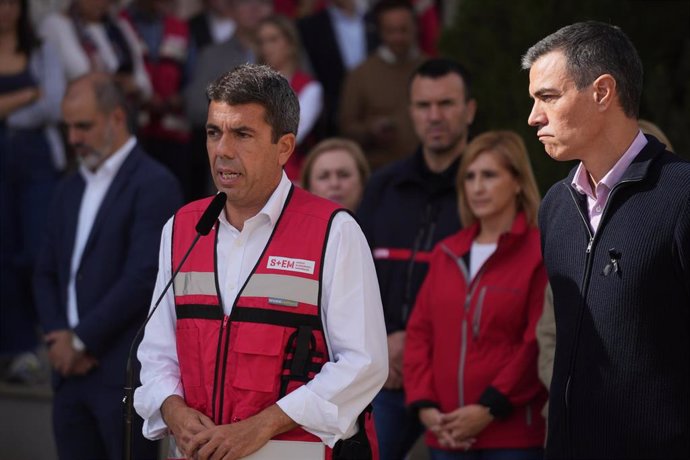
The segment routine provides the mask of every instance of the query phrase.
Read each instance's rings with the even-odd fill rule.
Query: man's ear
[[[128,122],[127,115],[126,111],[121,107],[118,106],[112,111],[111,116],[114,121],[119,125],[117,126],[123,126],[127,127]]]
[[[476,113],[477,107],[477,103],[475,99],[471,99],[466,102],[466,115],[467,119],[466,120],[469,126],[473,124]]]
[[[592,85],[594,102],[597,104],[599,111],[606,111],[617,97],[616,86],[617,86],[616,81],[612,75],[608,74],[603,74],[594,81]]]
[[[296,143],[296,139],[295,134],[289,133],[281,136],[277,142],[278,146],[278,151],[279,155],[278,159],[281,166],[284,166],[293,152],[295,148]]]

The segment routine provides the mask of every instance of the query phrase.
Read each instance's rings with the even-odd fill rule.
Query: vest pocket
[[[230,362],[235,368],[235,376],[233,380],[233,386],[240,389],[264,392],[276,392],[282,361],[282,352],[284,341],[285,328],[281,326],[255,323],[238,323],[236,327],[234,348],[236,362]]]
[[[207,413],[208,401],[205,389],[203,385],[203,377],[202,370],[204,363],[202,356],[200,333],[199,329],[195,327],[180,327],[180,324],[187,321],[177,321],[177,350],[185,401],[189,406],[203,413]]]
[[[201,370],[202,360],[200,356],[196,356],[191,352],[200,350],[199,335],[199,330],[194,327],[190,328],[180,327],[180,322],[178,322],[177,333],[177,350],[180,370],[186,394],[189,388],[201,387]]]

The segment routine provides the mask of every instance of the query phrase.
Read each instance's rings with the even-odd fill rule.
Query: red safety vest
[[[215,268],[217,227],[209,235],[200,239],[175,279],[174,287],[177,322],[177,351],[186,404],[211,417],[216,424],[232,423],[251,417],[312,379],[330,357],[324,336],[320,304],[322,266],[330,225],[335,214],[342,210],[335,204],[293,186],[267,245],[236,299],[229,316],[224,315]],[[172,266],[177,267],[195,236],[194,226],[212,198],[208,198],[187,204],[176,213],[173,226]],[[298,427],[273,439],[280,440],[322,442],[319,438]],[[359,418],[367,426],[366,434],[376,459],[377,449],[370,412]],[[332,450],[327,448],[326,458],[331,459]]]

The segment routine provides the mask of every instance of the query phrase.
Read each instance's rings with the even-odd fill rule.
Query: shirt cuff
[[[513,410],[513,406],[507,397],[494,387],[488,386],[481,395],[479,400],[479,404],[489,408],[491,415],[497,418],[502,418],[511,414]]]
[[[169,397],[173,395],[177,395],[184,398],[184,393],[181,385],[179,382],[174,386],[163,383],[157,383],[154,389],[142,387],[136,388],[134,396],[134,407],[136,411],[144,420],[142,431],[143,436],[148,439],[153,440],[163,439],[168,433],[168,428],[163,419],[160,409],[164,401]],[[160,387],[166,387],[173,388],[169,391],[163,391]]]
[[[319,397],[306,386],[302,386],[277,401],[277,405],[294,421],[307,431],[321,439],[323,443],[332,448],[339,439],[345,439],[356,433],[356,422],[350,426],[342,426],[342,422],[338,417],[338,406]]]
[[[86,347],[84,343],[73,331],[72,334],[72,346],[76,351],[81,352],[85,351]]]

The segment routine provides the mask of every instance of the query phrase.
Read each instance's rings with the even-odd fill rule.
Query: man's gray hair
[[[632,118],[638,118],[643,82],[643,67],[639,56],[632,42],[619,27],[596,21],[587,21],[566,26],[546,37],[528,49],[522,59],[522,68],[528,71],[541,56],[558,50],[564,54],[568,73],[573,79],[578,90],[582,89],[604,74],[609,74],[616,80],[617,92],[622,108],[626,115]]]
[[[272,129],[272,142],[276,143],[280,137],[288,133],[297,134],[300,110],[298,99],[288,82],[281,74],[264,65],[244,64],[224,74],[209,85],[206,92],[209,101],[225,103],[231,105],[238,105],[254,103],[261,105],[265,110],[265,120]]]

